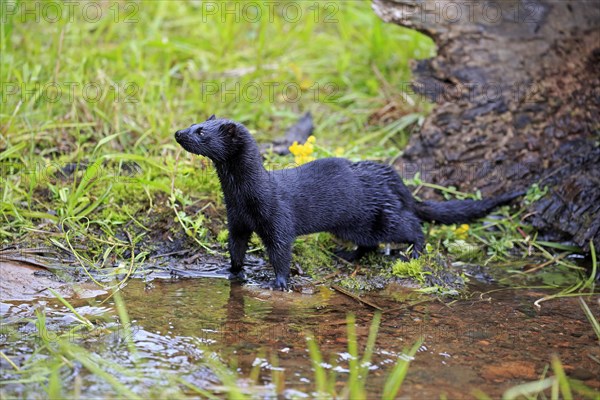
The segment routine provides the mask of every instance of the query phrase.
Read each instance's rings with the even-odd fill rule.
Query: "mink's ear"
[[[237,127],[235,123],[227,122],[229,123],[224,123],[219,127],[220,131],[232,137],[237,136]]]
[[[215,120],[216,118],[216,117],[214,114],[210,116],[207,120],[208,121]]]

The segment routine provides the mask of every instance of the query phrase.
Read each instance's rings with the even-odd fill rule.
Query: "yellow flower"
[[[460,239],[465,239],[468,237],[469,225],[467,224],[463,224],[453,230],[457,238]]]
[[[314,151],[313,143],[317,140],[314,136],[310,136],[304,144],[300,144],[296,141],[289,147],[289,151],[295,156],[295,160],[296,164],[301,165],[314,160],[315,158],[311,156]]]
[[[301,149],[301,145],[299,145],[297,141],[294,141],[292,145],[289,147],[289,151],[294,155],[298,155],[300,153]]]

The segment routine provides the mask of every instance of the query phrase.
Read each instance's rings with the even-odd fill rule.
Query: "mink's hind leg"
[[[336,252],[336,255],[346,261],[351,262],[349,263],[355,262],[359,260],[368,253],[372,252],[378,249],[378,246],[358,246],[357,250],[349,251],[342,251]]]
[[[419,236],[418,234],[411,243],[413,246],[412,253],[411,255],[413,259],[417,259],[422,253],[423,255],[425,239],[424,241],[424,236],[421,231]]]
[[[399,214],[400,217],[393,235],[393,242],[400,243],[407,243],[413,245],[411,257],[417,259],[423,252],[425,243],[425,239],[420,219],[413,213],[407,210]]]

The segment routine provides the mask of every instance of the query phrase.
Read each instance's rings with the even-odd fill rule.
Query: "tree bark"
[[[383,20],[417,30],[433,38],[438,48],[437,57],[413,63],[413,94],[424,96],[437,104],[434,110],[426,119],[420,131],[413,135],[397,167],[406,178],[419,171],[424,180],[469,191],[480,189],[485,196],[537,184],[548,187],[548,193],[539,201],[531,205],[528,221],[555,240],[571,240],[588,251],[590,239],[600,249],[600,1],[536,0],[525,1],[373,0],[373,9]]]

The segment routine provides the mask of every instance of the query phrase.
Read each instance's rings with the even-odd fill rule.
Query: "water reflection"
[[[359,352],[363,350],[373,314],[372,309],[327,287],[321,287],[312,295],[272,291],[230,283],[227,279],[196,279],[156,280],[147,284],[141,280],[131,280],[122,291],[132,325],[129,330],[120,326],[112,300],[105,296],[94,300],[73,300],[78,312],[95,321],[95,329],[88,331],[77,331],[66,339],[84,347],[95,355],[120,367],[137,371],[135,376],[114,372],[117,377],[140,393],[158,383],[169,385],[168,376],[178,376],[200,387],[208,388],[219,382],[206,365],[206,358],[214,352],[225,364],[235,364],[244,377],[256,366],[260,367],[259,384],[269,385],[273,370],[282,371],[288,393],[309,393],[314,387],[310,360],[306,348],[306,333],[313,333],[323,353],[326,368],[332,369],[343,382],[347,376],[350,356],[348,352],[346,318],[348,311],[356,315]],[[551,359],[552,354],[558,354],[567,371],[574,371],[592,387],[599,387],[600,366],[592,361],[600,358],[600,350],[590,326],[575,299],[560,299],[545,303],[541,311],[530,306],[543,292],[503,290],[480,296],[472,287],[473,297],[459,301],[421,301],[417,294],[392,286],[386,291],[370,295],[372,300],[385,309],[366,388],[375,396],[381,390],[388,370],[421,335],[425,340],[410,369],[402,392],[408,396],[437,397],[443,392],[449,397],[460,397],[477,387],[493,397],[500,396],[505,389],[517,383],[537,379]],[[47,310],[46,333],[56,338],[73,328],[73,314],[54,300],[41,300],[35,303],[5,303],[0,307],[3,329],[0,335],[0,350],[19,365],[24,365],[41,341],[35,324],[35,309],[42,306]],[[82,381],[85,396],[105,396],[112,389],[106,382],[81,367],[64,381],[69,386],[76,377]],[[13,379],[17,376],[1,358],[2,380]],[[22,386],[4,386],[5,393],[22,394]],[[129,353],[126,334],[131,333],[137,354]],[[483,286],[480,291],[489,291],[493,287]]]

